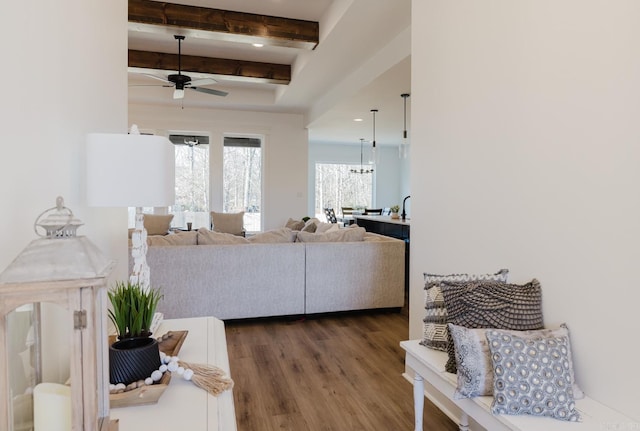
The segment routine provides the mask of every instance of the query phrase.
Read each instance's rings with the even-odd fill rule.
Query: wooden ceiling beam
[[[265,45],[280,46],[314,50],[319,41],[319,22],[299,20],[231,11],[148,0],[128,0],[128,7],[129,30],[173,34],[245,43],[261,43]]]
[[[209,75],[217,75],[227,80],[231,80],[260,83],[289,84],[291,77],[291,66],[284,64],[267,63],[226,59],[181,55],[181,69],[183,74],[195,73]],[[174,54],[133,50],[128,50],[128,67],[144,71],[159,70],[178,71],[178,55]]]

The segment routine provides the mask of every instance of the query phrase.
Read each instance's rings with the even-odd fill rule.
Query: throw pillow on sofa
[[[236,235],[243,235],[244,229],[243,221],[244,215],[244,211],[236,213],[222,213],[211,211],[210,213],[214,231],[224,233],[228,233]]]
[[[197,232],[197,241],[198,245],[209,245],[232,244],[249,244],[249,241],[244,237],[228,233],[223,233],[219,232],[211,231],[205,228],[200,228]]]
[[[325,233],[331,231],[337,230],[341,227],[338,224],[321,222],[316,224],[316,228],[315,233],[318,234]]]
[[[303,229],[305,225],[305,222],[301,220],[295,220],[291,218],[289,218],[285,225],[285,227],[295,231],[299,231]]]
[[[147,231],[147,235],[166,235],[169,231],[171,222],[174,216],[173,214],[164,215],[148,214],[144,214],[144,226]]]
[[[187,232],[180,232],[172,234],[160,236],[159,235],[151,236],[147,236],[147,244],[150,246],[157,246],[196,245],[197,243],[197,231],[189,231]]]
[[[289,228],[286,227],[278,229],[272,230],[256,234],[246,239],[251,243],[287,243],[294,242],[296,237],[296,232]]]
[[[340,229],[323,233],[318,233],[298,232],[297,239],[300,242],[354,242],[363,241],[366,232],[364,228],[360,227],[350,228]]]
[[[304,226],[301,230],[302,232],[306,232],[313,233],[316,231],[317,225],[320,221],[319,219],[315,218],[310,218],[310,219],[306,221]]]

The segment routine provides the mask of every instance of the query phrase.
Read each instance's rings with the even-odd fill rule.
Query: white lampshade
[[[153,135],[92,133],[87,135],[86,150],[87,196],[87,205],[95,207],[156,207],[173,205],[175,201],[175,177],[174,146],[167,138]]]

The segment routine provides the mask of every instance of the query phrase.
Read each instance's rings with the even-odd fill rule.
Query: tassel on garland
[[[229,389],[233,388],[234,383],[232,379],[226,376],[223,370],[213,365],[193,364],[178,360],[178,365],[184,369],[193,371],[193,374],[190,379],[197,386],[216,396]]]

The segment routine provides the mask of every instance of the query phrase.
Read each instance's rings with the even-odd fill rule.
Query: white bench
[[[425,394],[424,381],[427,381],[430,385],[456,405],[462,412],[459,425],[461,431],[469,431],[469,417],[474,420],[485,429],[491,431],[513,430],[524,431],[575,431],[640,430],[640,424],[608,407],[603,405],[588,397],[576,401],[576,409],[581,413],[582,423],[567,422],[549,418],[526,415],[493,415],[490,409],[493,398],[487,396],[483,397],[454,400],[453,396],[456,386],[456,375],[445,371],[447,353],[427,348],[419,344],[419,340],[410,340],[399,343],[406,352],[406,365],[408,369],[414,372],[413,385],[415,416],[415,431],[422,431],[424,398]],[[410,380],[409,375],[404,376]]]

